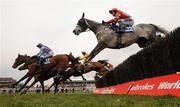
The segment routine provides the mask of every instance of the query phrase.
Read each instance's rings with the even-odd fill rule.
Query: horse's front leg
[[[34,76],[30,76],[23,85],[18,91],[20,92],[27,84],[32,78]]]
[[[18,84],[29,76],[29,74],[27,72],[21,79],[12,85],[12,87],[14,87]]]
[[[58,81],[56,81],[55,85],[54,94],[58,91],[58,89],[57,91],[59,83],[64,82],[71,76],[68,75],[64,75],[63,77],[58,79]]]
[[[25,90],[20,94],[25,94],[29,88],[30,88],[39,81],[36,80],[36,78],[31,85]]]
[[[50,87],[46,90],[47,92],[50,91],[51,88],[57,83],[59,78],[60,78],[59,74],[58,74],[52,79],[54,80]]]
[[[85,62],[86,64],[90,62],[96,55],[104,49],[106,48],[106,43],[104,42],[99,42],[96,46],[91,52],[90,54],[87,58]]]

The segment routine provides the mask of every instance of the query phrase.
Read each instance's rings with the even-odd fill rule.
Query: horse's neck
[[[96,34],[98,29],[101,24],[95,21],[94,21],[87,19],[86,18],[87,24],[88,25],[90,30]]]
[[[95,35],[97,35],[97,33],[102,31],[106,29],[107,28],[109,28],[109,26],[105,25],[103,25],[100,23],[87,19],[86,20],[89,26],[89,29],[93,32],[94,32]]]
[[[84,68],[84,73],[87,73],[95,69],[94,68],[90,63],[90,65],[86,65],[82,66],[84,67],[83,70]]]
[[[37,61],[36,60],[31,58],[32,57],[27,57],[26,62],[24,63],[28,64],[28,65],[33,63]]]

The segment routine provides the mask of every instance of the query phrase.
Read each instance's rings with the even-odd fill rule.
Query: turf
[[[144,96],[124,95],[103,95],[75,93],[67,94],[55,94],[57,95],[51,94],[40,94],[31,93],[23,95],[15,94],[9,95],[11,94],[0,94],[0,107],[180,107],[180,98],[179,98],[172,96],[159,96],[155,97],[149,96]]]

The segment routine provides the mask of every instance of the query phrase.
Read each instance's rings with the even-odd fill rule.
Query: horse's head
[[[28,65],[26,64],[24,64],[17,69],[19,70],[21,71],[22,70],[28,69]]]
[[[88,27],[88,25],[85,18],[84,19],[85,13],[83,13],[82,18],[78,20],[78,22],[74,30],[73,29],[73,33],[76,35],[80,35],[79,34],[86,31]]]
[[[27,56],[28,55],[22,55],[18,54],[18,56],[15,60],[14,64],[12,66],[14,69],[21,65],[21,64],[25,63]]]

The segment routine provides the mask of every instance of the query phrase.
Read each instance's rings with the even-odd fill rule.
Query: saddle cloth
[[[132,32],[133,32],[133,27],[125,27],[124,31],[125,33]]]
[[[46,58],[46,59],[42,61],[42,64],[49,64],[50,62],[50,58]]]

